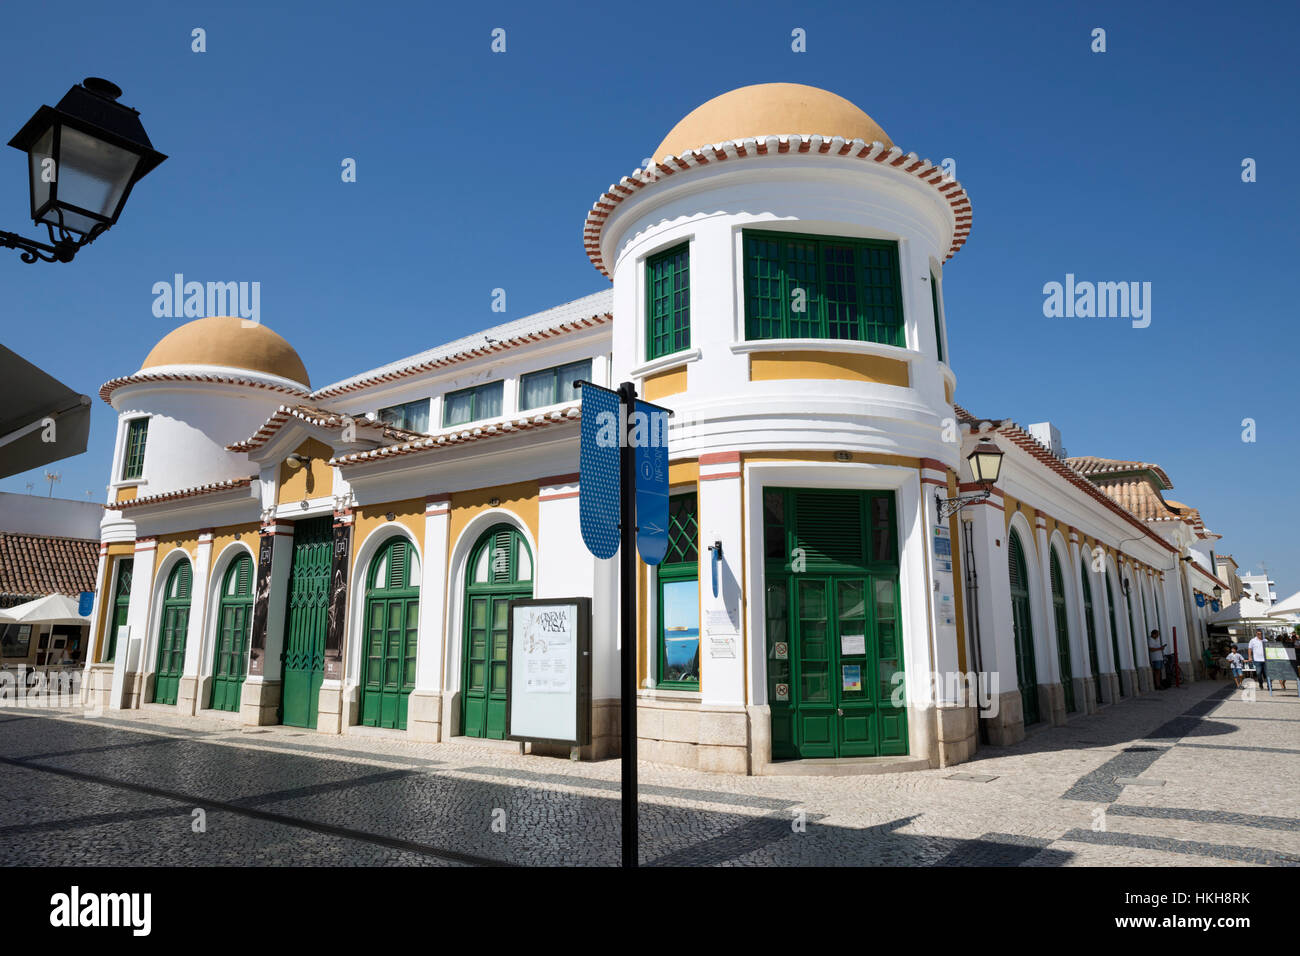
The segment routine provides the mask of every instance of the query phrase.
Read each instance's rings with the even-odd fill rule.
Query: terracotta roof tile
[[[341,428],[350,421],[358,430],[365,429],[376,440],[387,440],[391,443],[412,441],[427,436],[423,433],[405,429],[361,416],[350,416],[337,411],[306,404],[281,405],[252,436],[226,446],[227,450],[249,452],[265,444],[292,419],[297,419],[306,423],[326,428]]]
[[[55,593],[74,595],[82,591],[94,590],[99,548],[99,542],[94,540],[5,532],[0,532],[0,606],[9,607]]]
[[[980,423],[987,421],[994,426],[990,432],[1004,436],[1043,465],[1105,507],[1141,530],[1156,543],[1166,550],[1177,550],[1149,527],[1141,517],[1101,489],[1090,479],[1073,466],[1074,459],[1062,460],[1011,419],[995,420],[977,418],[961,406],[954,406],[959,421],[976,429]]]
[[[232,479],[203,484],[119,502],[108,503],[103,506],[106,510],[121,510],[214,493],[248,486],[257,478],[253,477]]]
[[[1166,472],[1157,464],[1138,461],[1109,459],[1092,456],[1080,456],[1068,459],[1069,463],[1082,474],[1090,476],[1105,476],[1109,474],[1120,474],[1145,471],[1153,472],[1164,485],[1163,490],[1173,489],[1173,484]]]

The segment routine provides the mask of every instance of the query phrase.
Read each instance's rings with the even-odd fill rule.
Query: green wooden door
[[[213,677],[209,707],[213,709],[234,712],[239,710],[242,690],[248,659],[248,647],[254,599],[253,590],[253,563],[249,554],[241,554],[232,561],[224,576],[218,613],[213,665]]]
[[[1066,709],[1069,713],[1077,710],[1072,679],[1072,670],[1069,640],[1068,616],[1061,569],[1056,552],[1053,548],[1050,553],[1050,572],[1053,609],[1058,647],[1058,659]]]
[[[1038,706],[1036,668],[1027,575],[1024,552],[1018,532],[1013,528],[1008,534],[1009,568],[1014,641],[1016,652],[1017,678],[1021,693],[1024,724],[1036,723],[1041,719]]]
[[[118,629],[127,625],[133,572],[133,558],[119,558],[117,562],[117,577],[114,588],[113,606],[110,610],[109,632],[106,636],[106,646],[102,661],[113,661],[115,657]]]
[[[1090,660],[1095,686],[1095,699],[1098,704],[1102,703],[1101,684],[1101,675],[1099,667],[1099,656],[1096,638],[1096,631],[1093,604],[1087,570],[1085,569],[1081,575],[1084,603],[1084,618],[1086,627]]]
[[[510,525],[499,525],[490,529],[479,539],[471,553],[466,575],[465,616],[462,655],[462,731],[465,736],[504,739],[506,731],[506,710],[508,694],[507,654],[509,600],[532,597],[533,561],[526,542]]]
[[[371,563],[367,578],[365,654],[361,684],[361,723],[367,726],[404,729],[407,725],[408,700],[415,683],[419,609],[419,563],[414,549],[405,538],[396,538],[383,546]]]
[[[1110,577],[1107,573],[1105,576],[1107,600],[1114,665],[1120,697],[1125,696],[1121,663],[1120,659],[1115,611],[1115,604]]]
[[[899,687],[903,666],[898,610],[898,581],[892,494],[766,488],[764,495],[768,697],[771,708],[774,759],[892,755],[908,753],[905,700]]]
[[[333,545],[332,516],[296,521],[294,528],[293,552],[289,578],[286,613],[283,678],[282,723],[292,726],[315,728],[318,716],[319,692],[323,679]]]
[[[192,574],[189,562],[183,559],[169,574],[165,588],[159,632],[155,674],[154,703],[176,704],[179,682],[183,672],[191,593]]]

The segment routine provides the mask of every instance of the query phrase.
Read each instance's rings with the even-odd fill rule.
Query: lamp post
[[[987,499],[991,495],[993,486],[999,478],[1003,454],[996,444],[985,441],[976,446],[967,458],[974,480],[983,487],[983,491],[976,494],[945,498],[936,491],[936,504],[938,511],[938,518],[942,520],[958,512],[966,505]]]
[[[78,251],[116,223],[134,185],[167,158],[153,149],[135,110],[116,101],[123,91],[107,80],[91,77],[69,90],[56,107],[41,106],[10,141],[9,145],[28,154],[31,219],[48,230],[48,244],[0,230],[0,247],[18,249],[24,262],[70,262]]]

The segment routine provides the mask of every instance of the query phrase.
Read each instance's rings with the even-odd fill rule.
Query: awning
[[[86,452],[90,423],[90,398],[76,392],[0,344],[0,381],[3,400],[0,404],[0,479]],[[47,419],[53,419],[53,429],[47,428]]]
[[[5,618],[8,622],[24,624],[85,625],[90,623],[90,618],[79,613],[79,603],[77,599],[61,594],[51,594],[5,610]]]
[[[1289,617],[1296,614],[1300,614],[1300,590],[1287,598],[1275,604],[1269,609],[1268,614],[1275,617]]]
[[[1269,617],[1270,606],[1247,597],[1242,599],[1229,605],[1210,617],[1210,623],[1218,625],[1239,624],[1254,624],[1275,626],[1279,623],[1276,619]]]

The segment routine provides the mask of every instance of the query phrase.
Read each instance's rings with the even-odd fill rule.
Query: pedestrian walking
[[[1153,686],[1157,689],[1167,689],[1162,679],[1164,664],[1164,645],[1160,639],[1158,630],[1153,629],[1150,633],[1148,639],[1148,649],[1153,681]]]
[[[1254,665],[1256,674],[1255,678],[1257,686],[1266,682],[1268,690],[1272,694],[1271,679],[1266,675],[1265,663],[1264,644],[1261,630],[1256,630],[1255,635],[1249,643],[1249,653],[1251,661]]]
[[[1226,657],[1236,687],[1241,688],[1242,670],[1245,660],[1234,645]]]

